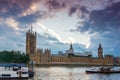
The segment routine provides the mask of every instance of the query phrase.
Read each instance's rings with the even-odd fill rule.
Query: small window
[[[28,74],[28,72],[22,72],[22,74]]]
[[[10,77],[12,75],[8,74],[2,74],[2,77]]]
[[[13,67],[13,71],[18,71],[18,68],[17,67]]]

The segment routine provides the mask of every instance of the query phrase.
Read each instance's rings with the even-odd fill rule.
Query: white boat
[[[29,68],[24,64],[23,64],[9,63],[11,64],[6,63],[8,64],[0,64],[0,79],[13,80],[22,79],[27,80],[29,77]]]
[[[116,73],[120,73],[120,69],[115,69],[111,67],[96,67],[98,68],[93,68],[86,70],[86,73],[98,73],[105,74]]]

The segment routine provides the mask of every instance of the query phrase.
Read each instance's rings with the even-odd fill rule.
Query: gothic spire
[[[102,48],[101,43],[99,43],[99,49]]]
[[[71,42],[70,47],[70,48],[68,49],[73,50],[73,46]]]

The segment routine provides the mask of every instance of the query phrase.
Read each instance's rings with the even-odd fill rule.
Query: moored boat
[[[86,73],[98,73],[105,74],[116,73],[120,73],[120,69],[116,69],[109,67],[97,67],[99,68],[94,68],[86,70]]]
[[[29,70],[28,74],[29,72],[29,78],[35,77],[34,76],[34,71],[30,70]]]
[[[2,79],[9,80],[20,80],[18,79],[23,80],[28,80],[28,79],[30,76],[30,74],[32,75],[32,78],[34,74],[33,74],[30,73],[32,72],[34,71],[29,71],[29,68],[24,64],[8,63],[5,64],[0,64],[0,80]]]

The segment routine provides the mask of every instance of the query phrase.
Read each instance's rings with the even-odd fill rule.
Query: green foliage
[[[30,61],[29,57],[30,56],[24,53],[19,52],[21,51],[1,51],[0,54],[0,63],[4,63],[2,62],[9,63],[28,63],[26,62]]]

